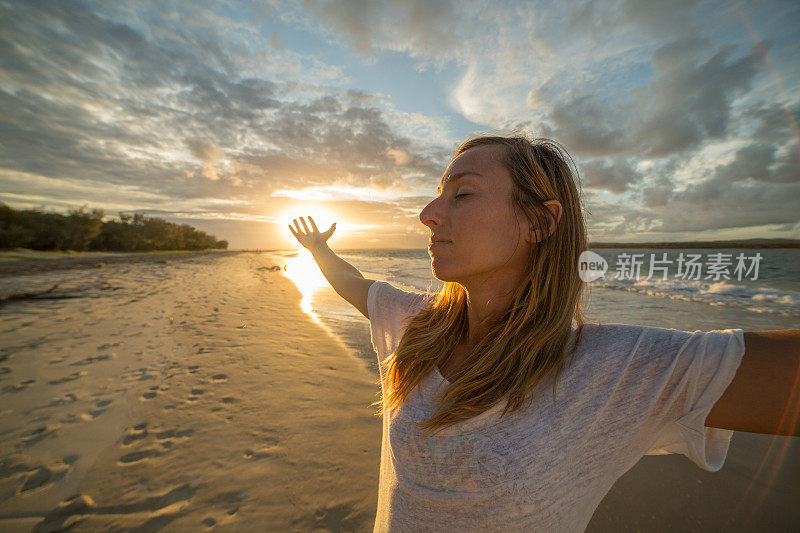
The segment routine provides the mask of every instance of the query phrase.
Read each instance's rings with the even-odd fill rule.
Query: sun
[[[297,219],[300,229],[304,230],[300,217],[304,217],[310,230],[312,229],[308,217],[312,216],[319,232],[324,232],[328,230],[333,222],[338,223],[333,237],[339,236],[348,225],[343,218],[333,211],[316,205],[297,205],[282,212],[279,219],[287,236],[301,252],[285,259],[285,274],[295,285],[302,294],[301,309],[314,319],[319,322],[319,317],[313,312],[311,303],[315,292],[322,288],[330,286],[310,252],[299,244],[289,229],[289,224],[294,228],[293,219]]]

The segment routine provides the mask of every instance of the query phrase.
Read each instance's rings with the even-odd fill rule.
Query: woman
[[[746,333],[739,329],[691,332],[630,325],[585,323],[580,304],[583,283],[578,275],[578,258],[587,245],[585,224],[570,158],[555,142],[516,136],[471,138],[456,150],[435,197],[420,213],[420,221],[431,230],[432,272],[444,285],[437,294],[404,292],[386,283],[367,279],[326,247],[336,225],[321,234],[312,220],[289,228],[302,245],[309,249],[333,288],[368,318],[381,373],[383,429],[379,495],[375,531],[584,531],[595,509],[616,480],[645,454],[683,453],[702,468],[715,472],[723,466],[733,430],[797,436],[797,429],[783,418],[800,364],[800,330]]]

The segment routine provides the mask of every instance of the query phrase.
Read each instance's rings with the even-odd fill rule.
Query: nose
[[[440,214],[438,212],[437,205],[437,199],[433,199],[420,213],[419,218],[422,224],[431,228],[438,226],[441,224]]]

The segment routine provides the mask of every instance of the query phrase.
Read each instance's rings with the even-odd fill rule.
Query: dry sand
[[[168,263],[114,264],[102,269],[50,272],[46,277],[4,278],[4,291],[12,286],[43,287],[60,280],[60,289],[86,295],[79,299],[7,303],[2,310],[2,403],[0,423],[0,531],[52,531],[78,522],[78,531],[143,530],[191,531],[222,527],[228,530],[313,531],[317,529],[370,531],[375,515],[380,446],[380,422],[369,407],[379,387],[363,363],[350,355],[344,346],[299,310],[300,293],[282,274],[257,269],[272,263],[253,253],[223,256],[198,256]]]
[[[108,263],[104,266],[0,277],[0,294],[23,291],[43,292],[57,283],[56,295],[76,298],[8,301],[0,309],[0,531],[54,531],[72,526],[74,531],[371,531],[376,511],[381,425],[369,404],[378,398],[377,373],[354,353],[370,352],[368,322],[345,337],[348,347],[300,310],[301,294],[282,273],[263,269],[275,262],[260,254],[189,254],[158,261]],[[703,472],[683,456],[645,457],[619,481],[599,507],[587,531],[796,531],[800,522],[797,439],[777,437],[777,448],[790,444],[775,484],[763,473],[776,465],[773,452],[759,478],[755,477],[773,437],[736,432],[725,467],[718,473]],[[756,495],[769,488],[762,504],[749,516]],[[735,508],[753,481],[752,488],[740,509]]]

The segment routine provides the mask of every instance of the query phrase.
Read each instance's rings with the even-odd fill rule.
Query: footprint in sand
[[[79,372],[73,372],[73,373],[63,377],[48,381],[47,383],[51,385],[56,385],[76,380],[88,374],[86,371],[81,371]]]
[[[228,380],[228,376],[225,374],[215,374],[215,375],[211,377],[212,382],[225,382]]]
[[[136,369],[124,372],[121,376],[124,382],[153,380],[156,379],[156,375],[154,373],[150,373],[150,369],[146,367],[141,367]]]
[[[122,445],[126,446],[150,439],[154,437],[158,444],[164,449],[170,449],[177,441],[181,441],[187,439],[195,433],[193,429],[176,430],[172,429],[160,430],[149,433],[145,423],[136,426],[130,430],[123,440]],[[160,455],[158,451],[151,444],[149,448],[136,452],[129,453],[120,458],[119,463],[128,464],[140,461],[150,457]]]
[[[70,529],[85,519],[88,514],[92,513],[96,506],[92,498],[86,495],[76,495],[63,501],[55,508],[45,515],[42,521],[36,524],[33,529],[33,533],[39,533],[61,531],[65,531]]]
[[[102,344],[97,347],[98,350],[105,350],[109,348],[118,346],[122,343],[118,342],[114,342],[116,343],[106,343]]]
[[[148,391],[143,393],[141,396],[142,401],[143,400],[150,400],[156,397],[159,386],[151,386]]]
[[[161,454],[157,450],[153,449],[146,449],[133,452],[126,454],[119,458],[118,464],[123,465],[128,465],[135,464],[152,457],[156,457]]]
[[[132,428],[129,428],[126,435],[123,439],[122,444],[124,446],[128,446],[137,441],[143,439],[148,435],[145,422],[137,425]]]
[[[191,390],[191,396],[187,397],[187,401],[192,402],[198,400],[201,395],[205,393],[204,389],[203,389],[196,388]]]
[[[51,425],[42,426],[33,430],[17,444],[17,448],[31,446],[43,440],[48,437],[57,435],[61,426],[58,424],[53,424]]]
[[[34,379],[28,379],[15,384],[10,386],[4,387],[3,392],[18,392],[23,390],[27,388],[32,384],[37,381]]]
[[[95,419],[106,411],[108,410],[108,406],[114,401],[106,398],[105,400],[99,400],[95,402],[95,409],[88,411],[83,418],[87,420]]]
[[[46,407],[54,407],[75,402],[78,401],[78,397],[72,393],[68,393],[60,398],[53,399]]]
[[[17,489],[17,494],[21,494],[27,492],[52,485],[62,479],[71,466],[61,461],[59,461],[49,467],[43,465],[30,471],[24,478],[24,479]]]
[[[93,356],[89,356],[81,360],[71,363],[70,366],[81,366],[95,363],[96,362],[108,360],[117,356],[114,354],[102,354],[104,355]]]

